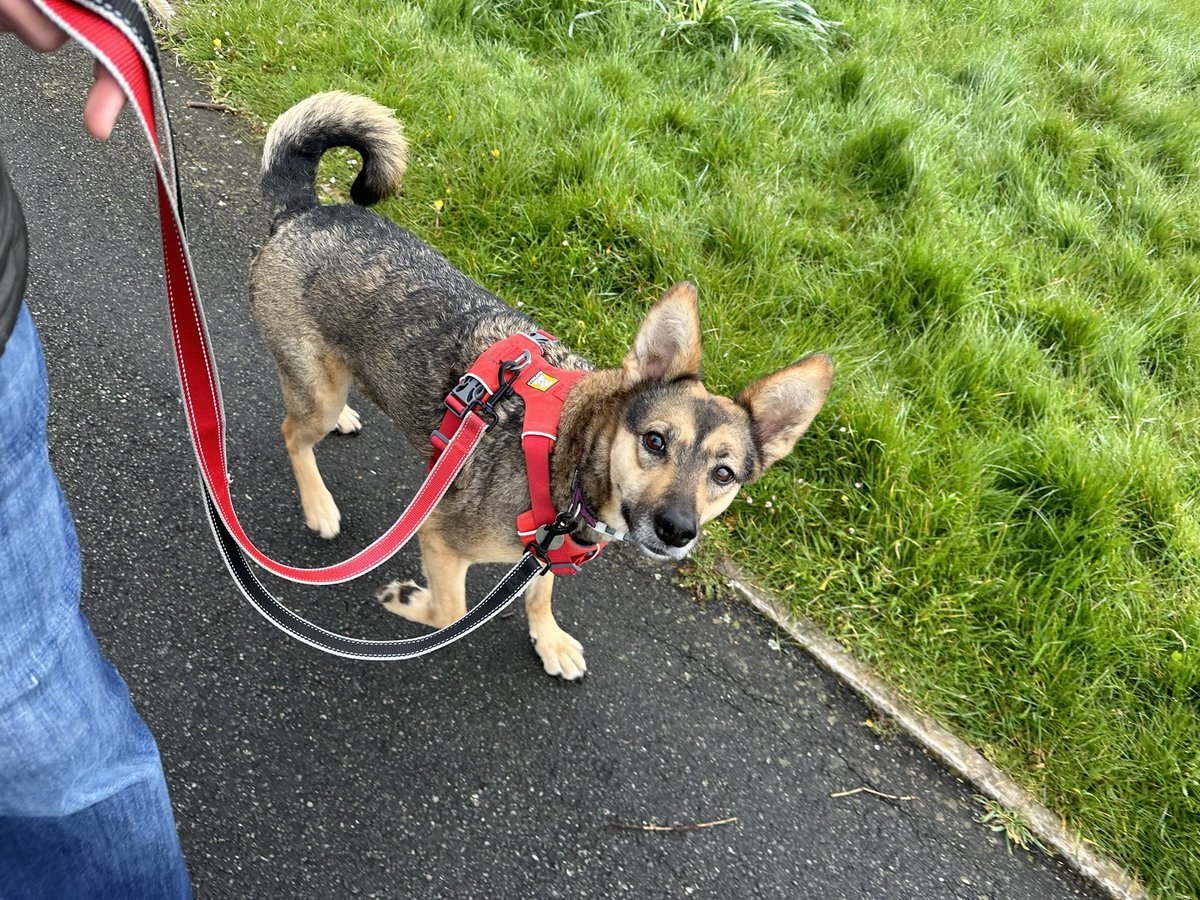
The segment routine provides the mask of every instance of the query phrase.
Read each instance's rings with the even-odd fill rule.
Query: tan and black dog
[[[442,421],[444,397],[481,352],[500,339],[537,328],[531,320],[479,286],[409,232],[362,208],[399,189],[406,166],[406,141],[391,111],[366,98],[334,91],[309,97],[279,117],[266,135],[261,185],[274,214],[271,235],[251,267],[250,293],[255,315],[278,367],[286,412],[282,427],[307,524],[327,539],[338,535],[341,515],[318,470],[313,448],[329,431],[359,431],[359,417],[346,403],[351,383],[395,421],[418,452],[429,455],[429,435]],[[696,288],[686,281],[670,288],[650,309],[620,369],[598,370],[559,343],[544,350],[549,365],[589,371],[568,396],[552,461],[551,493],[558,510],[569,508],[573,478],[579,470],[586,506],[602,521],[629,534],[647,556],[678,561],[692,548],[703,524],[727,508],[740,488],[790,451],[824,402],[833,375],[830,357],[815,354],[750,384],[733,399],[710,394],[700,382],[701,352]],[[472,563],[517,561],[524,552],[514,521],[529,505],[521,436],[520,399],[505,401],[498,422],[418,535],[427,585],[392,583],[377,596],[390,611],[428,626],[442,627],[466,613],[465,574]],[[547,673],[574,680],[586,671],[581,644],[557,626],[551,611],[552,575],[535,580],[525,597],[530,633]],[[321,205],[314,189],[319,158],[327,149],[346,145],[362,155],[362,168],[352,188],[353,205]],[[606,537],[581,524],[572,537],[591,544]]]

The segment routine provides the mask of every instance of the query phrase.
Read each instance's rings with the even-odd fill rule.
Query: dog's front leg
[[[554,576],[548,573],[535,579],[526,592],[526,607],[531,639],[547,673],[560,676],[567,680],[579,679],[586,673],[586,667],[581,643],[559,627],[552,614],[551,603]]]
[[[410,620],[436,628],[446,627],[467,613],[465,579],[471,561],[454,550],[437,531],[436,519],[432,518],[418,532],[422,565],[427,581],[427,587],[421,587],[414,581],[399,582],[395,580],[376,595],[387,610]]]

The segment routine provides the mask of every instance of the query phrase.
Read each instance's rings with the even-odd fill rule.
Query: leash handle
[[[305,584],[333,584],[353,579],[383,564],[411,539],[471,455],[487,427],[487,422],[468,410],[413,502],[381,537],[346,561],[326,567],[302,568],[279,563],[257,549],[244,532],[233,509],[225,451],[224,416],[217,373],[187,247],[180,201],[180,185],[156,44],[143,8],[134,0],[32,0],[45,14],[88,50],[118,80],[144,130],[153,153],[171,325],[187,422],[201,477],[207,514],[223,558],[243,594],[268,620],[292,636],[326,652],[355,659],[394,660],[423,655],[462,637],[499,613],[542,571],[542,565],[528,553],[485,598],[454,624],[421,637],[386,641],[361,640],[330,632],[293,613],[263,587],[248,564],[247,555],[272,573]]]

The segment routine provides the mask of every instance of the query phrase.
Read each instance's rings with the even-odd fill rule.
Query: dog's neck
[[[551,495],[556,509],[563,510],[570,508],[575,472],[578,467],[584,500],[593,513],[600,513],[612,494],[610,471],[610,450],[627,393],[623,371],[619,369],[606,369],[590,373],[578,382],[570,392],[563,407],[559,423],[558,438],[552,458]]]

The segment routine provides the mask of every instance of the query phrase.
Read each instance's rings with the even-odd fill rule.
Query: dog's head
[[[812,355],[750,384],[733,399],[709,393],[700,381],[701,346],[696,287],[688,282],[674,285],[650,310],[623,362],[622,373],[627,402],[621,407],[609,456],[610,495],[601,512],[609,524],[627,529],[648,556],[661,559],[681,559],[693,548],[702,525],[727,509],[741,486],[759,478],[766,468],[789,453],[822,406],[832,381],[832,361],[824,354]]]

